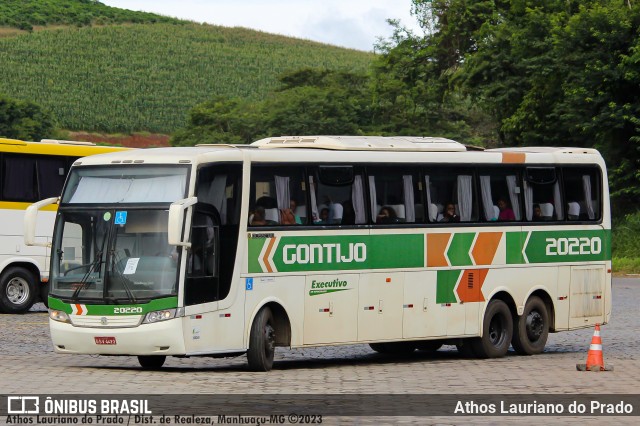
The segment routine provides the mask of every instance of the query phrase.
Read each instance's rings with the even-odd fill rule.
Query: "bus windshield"
[[[115,303],[128,304],[177,294],[177,276],[179,256],[175,246],[168,245],[167,233],[168,213],[167,209],[122,210],[112,209],[67,209],[59,214],[56,230],[57,250],[53,252],[51,294],[72,301],[91,301],[97,303]]]
[[[184,198],[186,187],[188,168],[172,166],[125,166],[73,168],[71,172],[62,199],[62,204],[113,204],[136,203],[169,203]]]

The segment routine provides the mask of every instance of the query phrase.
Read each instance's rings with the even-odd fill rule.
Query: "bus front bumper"
[[[169,320],[150,324],[142,324],[136,327],[123,328],[109,328],[79,327],[50,319],[50,331],[55,352],[67,354],[127,355],[182,355],[186,353],[184,343],[182,323],[180,317]]]

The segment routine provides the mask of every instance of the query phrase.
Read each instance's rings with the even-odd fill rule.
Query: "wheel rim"
[[[275,347],[275,330],[271,324],[267,323],[265,326],[265,354],[269,357],[274,353]]]
[[[542,315],[537,311],[533,311],[529,313],[526,319],[526,329],[527,335],[529,340],[533,342],[539,340],[543,333],[544,329],[544,321]]]
[[[27,281],[22,278],[16,277],[10,280],[6,288],[6,294],[9,301],[13,304],[19,305],[24,303],[29,297],[29,287]]]
[[[489,330],[489,339],[491,343],[494,347],[499,347],[503,342],[505,338],[505,319],[501,315],[497,315],[492,318],[490,323]]]

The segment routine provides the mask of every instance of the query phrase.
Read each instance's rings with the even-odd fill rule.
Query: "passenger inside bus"
[[[439,221],[445,223],[450,222],[459,222],[460,220],[459,216],[456,213],[455,205],[452,203],[447,203],[443,215],[442,219]]]
[[[505,197],[499,197],[497,204],[500,210],[499,217],[498,215],[498,220],[503,221],[514,221],[516,220],[514,211],[513,211]]]
[[[260,206],[257,206],[254,211],[252,215],[250,217],[250,225],[253,226],[266,226],[267,224],[265,217],[265,211],[264,207]]]
[[[376,219],[376,223],[381,224],[389,224],[396,223],[400,222],[400,221],[394,209],[388,206],[383,206],[380,210],[379,214],[378,214]]]

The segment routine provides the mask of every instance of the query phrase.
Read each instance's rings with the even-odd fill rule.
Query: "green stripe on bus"
[[[532,232],[524,250],[528,263],[582,262],[609,260],[611,258],[610,231],[600,230],[578,230],[574,231],[546,231]]]
[[[403,268],[420,268],[425,266],[424,234],[401,234],[399,235],[361,235],[281,237],[269,252],[268,246],[272,240],[265,238],[249,239],[249,273],[276,272],[290,272]],[[259,259],[262,252],[263,259]]]
[[[248,273],[302,272],[311,271],[381,269],[406,268],[425,268],[425,234],[405,234],[391,235],[378,235],[290,236],[263,238],[249,238]],[[517,265],[539,263],[583,262],[611,260],[610,231],[601,229],[589,230],[568,230],[506,232],[506,264]],[[470,254],[477,233],[471,232],[454,233],[446,254],[452,267],[474,266]]]
[[[445,303],[457,303],[457,299],[454,290],[462,272],[462,270],[439,270],[437,273],[437,280],[436,303],[440,304]]]
[[[176,308],[178,305],[178,298],[174,296],[165,298],[151,300],[150,302],[142,304],[129,304],[107,305],[95,305],[80,303],[86,311],[86,315],[100,315],[104,316],[113,315],[118,315],[145,314],[149,312]],[[72,304],[66,303],[60,300],[50,296],[49,299],[49,308],[55,310],[63,311],[70,315],[73,311]],[[141,308],[136,312],[126,312],[127,308]],[[118,308],[121,313],[114,313],[114,308]]]
[[[477,233],[456,233],[454,235],[447,253],[451,266],[464,266],[473,264],[470,254],[471,247]]]
[[[528,232],[506,232],[506,264],[525,264],[526,262],[524,256],[522,252],[522,248],[526,239]]]

